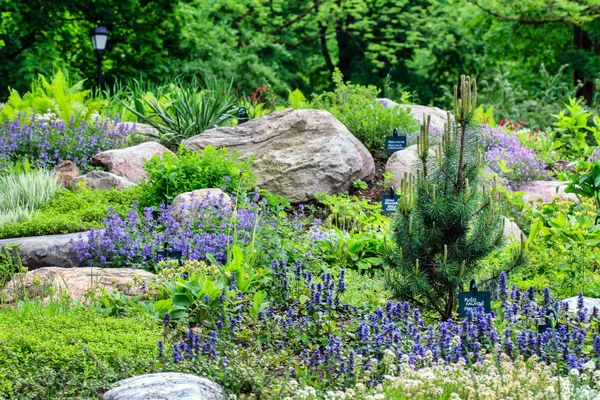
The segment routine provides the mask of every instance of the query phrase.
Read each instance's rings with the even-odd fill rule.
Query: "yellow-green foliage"
[[[156,344],[160,337],[160,326],[146,318],[117,318],[104,316],[91,310],[53,303],[47,306],[27,301],[22,307],[16,309],[6,308],[0,311],[0,399],[44,399],[95,398],[115,381],[140,373],[152,372],[156,355]]]
[[[10,90],[9,100],[0,108],[0,120],[17,118],[20,113],[29,115],[54,113],[59,120],[68,121],[72,118],[78,123],[85,120],[91,121],[99,112],[104,104],[104,100],[93,98],[90,90],[83,90],[84,79],[72,85],[67,76],[59,70],[49,81],[41,74],[32,82],[30,91],[21,96],[16,90]]]
[[[166,261],[161,261],[157,264],[156,269],[158,272],[159,280],[166,281],[170,281],[178,278],[187,273],[190,275],[194,272],[199,272],[203,275],[210,275],[214,276],[218,274],[219,270],[215,265],[207,265],[204,261],[194,260],[186,260],[180,267],[178,260],[164,260]]]

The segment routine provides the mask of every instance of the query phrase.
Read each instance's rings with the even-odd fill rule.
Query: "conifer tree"
[[[435,156],[430,154],[429,133],[429,117],[423,121],[418,140],[418,161],[416,177],[409,175],[402,180],[398,210],[393,223],[393,234],[394,250],[387,258],[388,269],[387,282],[397,299],[409,301],[426,310],[436,312],[445,320],[453,317],[458,291],[467,287],[471,279],[475,277],[480,266],[479,261],[492,251],[499,247],[503,239],[503,220],[499,213],[499,196],[494,184],[490,186],[481,180],[480,173],[483,154],[477,138],[477,126],[473,123],[477,94],[475,81],[466,76],[462,76],[460,86],[454,89],[454,121],[449,114],[441,145],[435,151]]]

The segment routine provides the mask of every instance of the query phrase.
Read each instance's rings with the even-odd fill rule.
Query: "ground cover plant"
[[[28,214],[26,219],[19,221],[13,221],[0,225],[0,238],[13,238],[44,235],[62,234],[86,231],[94,227],[98,228],[102,227],[102,222],[109,214],[109,209],[114,213],[124,216],[128,213],[132,203],[140,197],[139,189],[135,188],[121,190],[93,190],[82,188],[75,191],[60,188],[43,206]]]

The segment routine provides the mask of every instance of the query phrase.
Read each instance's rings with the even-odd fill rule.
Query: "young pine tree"
[[[479,261],[501,244],[503,237],[503,220],[499,213],[499,197],[494,185],[489,189],[480,179],[482,152],[477,139],[477,128],[472,122],[476,107],[476,84],[467,76],[462,76],[460,88],[455,87],[454,100],[454,121],[449,115],[441,146],[435,151],[435,156],[430,155],[429,136],[429,118],[422,124],[418,142],[418,154],[420,159],[415,180],[410,176],[404,179],[400,189],[401,195],[393,227],[394,250],[388,257],[387,284],[398,299],[410,301],[425,310],[436,312],[445,320],[453,316],[458,291],[467,287],[470,281],[478,273]]]

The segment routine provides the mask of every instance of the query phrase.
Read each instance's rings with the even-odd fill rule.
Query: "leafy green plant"
[[[313,97],[309,104],[303,94],[297,90],[290,92],[289,102],[293,107],[302,108],[312,107],[328,110],[338,119],[370,150],[377,155],[387,159],[387,154],[384,148],[385,136],[392,134],[394,128],[398,128],[400,132],[409,133],[416,131],[418,126],[407,108],[399,107],[387,109],[377,103],[376,98],[380,91],[374,86],[363,86],[344,82],[341,72],[337,68],[333,75],[333,80],[335,87],[334,92],[327,92]]]
[[[597,159],[592,163],[581,161],[575,164],[575,172],[571,177],[571,181],[567,183],[565,190],[566,193],[572,193],[576,195],[581,202],[583,198],[590,198],[594,201],[598,215],[600,219],[600,159]]]
[[[600,144],[600,118],[595,115],[592,118],[594,125],[588,125],[588,121],[592,116],[581,104],[581,99],[570,98],[568,104],[565,104],[565,109],[561,110],[559,114],[552,116],[558,120],[554,124],[559,134],[560,140],[555,146],[566,155],[570,159],[580,159],[582,156],[587,157],[591,152],[590,142],[595,139],[597,144]]]
[[[76,124],[85,121],[91,121],[97,118],[104,104],[104,100],[93,97],[90,90],[84,90],[84,79],[72,85],[66,74],[59,70],[49,81],[41,73],[31,84],[30,91],[21,96],[16,90],[11,90],[8,101],[0,107],[0,120],[18,118],[20,114],[26,114],[30,117],[36,114],[54,114],[54,118],[67,122],[73,119]]]
[[[225,148],[218,149],[208,146],[200,152],[180,151],[179,155],[165,154],[161,157],[155,156],[146,162],[145,167],[148,173],[148,178],[142,187],[143,196],[142,205],[149,206],[156,206],[162,203],[170,204],[178,194],[204,188],[221,188],[230,193],[236,192],[240,193],[245,192],[254,186],[254,179],[250,169],[250,160],[241,160],[237,152],[230,152]]]
[[[51,199],[41,208],[31,213],[29,219],[18,222],[11,222],[0,226],[0,239],[44,235],[61,234],[86,231],[93,227],[102,228],[102,219],[107,217],[109,208],[112,207],[115,212],[123,216],[127,214],[132,203],[140,197],[140,190],[136,186],[122,191],[114,190],[96,190],[82,189],[75,191],[59,189]]]
[[[499,196],[494,187],[489,193],[480,177],[482,155],[473,136],[475,132],[467,128],[472,122],[476,108],[476,88],[469,77],[462,76],[460,87],[455,87],[454,104],[454,121],[444,133],[442,143],[435,158],[429,155],[429,120],[422,126],[418,142],[418,152],[420,163],[416,183],[412,178],[402,184],[398,210],[392,226],[394,249],[386,261],[389,266],[388,283],[397,298],[410,301],[424,309],[437,313],[445,320],[452,318],[457,300],[457,292],[475,277],[481,266],[479,262],[500,245],[503,238],[503,225],[498,204]]]
[[[23,164],[17,164],[8,170],[11,171],[0,175],[0,229],[5,225],[9,223],[17,223],[31,218],[34,211],[40,208],[49,201],[59,188],[58,177],[55,173],[42,169],[32,169],[26,160]]]
[[[327,208],[328,215],[324,222],[324,226],[338,229],[347,232],[385,231],[389,226],[389,218],[381,213],[381,206],[378,204],[371,204],[366,200],[352,196],[340,195],[333,195],[317,194],[316,199]]]
[[[182,140],[200,134],[206,130],[217,127],[221,125],[234,117],[236,107],[232,91],[232,81],[227,82],[204,74],[202,84],[195,78],[188,82],[178,77],[174,82],[167,86],[159,87],[157,95],[149,95],[145,93],[141,98],[136,97],[133,99],[134,105],[123,102],[124,106],[142,122],[150,125],[158,130],[158,134],[145,134],[172,149],[177,149]],[[134,95],[141,94],[142,90],[135,90]]]

